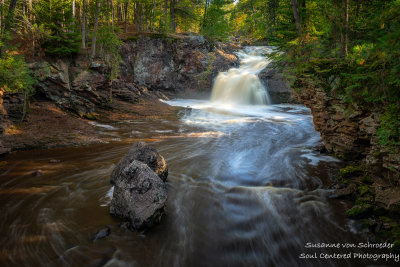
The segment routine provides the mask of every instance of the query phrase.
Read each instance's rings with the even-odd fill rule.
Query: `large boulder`
[[[167,196],[165,183],[158,177],[150,167],[139,161],[135,160],[122,169],[117,179],[114,180],[114,188],[113,197],[111,203],[110,213],[114,215],[128,219],[130,223],[131,228],[138,231],[150,228],[155,224],[159,222],[163,213]]]
[[[156,149],[150,146],[143,142],[136,142],[124,157],[120,161],[114,169],[111,175],[111,184],[115,184],[115,182],[120,176],[121,171],[132,162],[135,160],[142,162],[148,165],[164,182],[167,178],[168,174],[168,170],[167,165],[163,157],[158,153]]]
[[[168,174],[167,166],[163,157],[152,147],[142,142],[139,142],[134,144],[127,154],[117,165],[114,169],[111,175],[111,182],[114,186],[113,198],[111,202],[110,213],[117,216],[127,219],[131,228],[139,231],[147,229],[159,222],[164,211],[165,204],[167,197],[165,181]]]

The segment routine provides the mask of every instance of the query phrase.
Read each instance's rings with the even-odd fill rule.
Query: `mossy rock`
[[[355,166],[349,165],[344,168],[340,169],[340,177],[343,178],[349,178],[349,177],[361,174],[364,170],[363,166]]]
[[[129,36],[125,39],[128,41],[137,41],[138,40],[138,36]]]
[[[151,33],[150,36],[150,38],[161,39],[166,39],[170,36],[166,33]]]
[[[354,206],[346,212],[346,216],[352,219],[359,219],[364,218],[371,214],[371,213],[373,210],[373,206],[369,204],[363,204],[361,205],[356,205]]]
[[[387,212],[388,211],[381,207],[374,207],[373,211],[372,212],[373,215],[377,216],[381,216],[386,214]]]
[[[88,113],[83,116],[83,117],[90,120],[97,120],[97,118],[96,114],[92,113]]]
[[[369,193],[371,193],[370,188],[368,185],[363,184],[359,184],[358,187],[358,191],[361,197],[362,196],[367,195]]]
[[[372,178],[368,176],[364,176],[361,178],[361,182],[365,184],[372,184],[374,182]]]

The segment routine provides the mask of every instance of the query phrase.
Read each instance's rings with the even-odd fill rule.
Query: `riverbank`
[[[315,128],[321,135],[325,147],[328,152],[343,160],[347,166],[341,169],[330,188],[336,190],[332,198],[350,200],[354,205],[347,210],[346,215],[358,230],[373,242],[390,242],[394,244],[393,251],[400,252],[400,160],[398,148],[389,146],[383,143],[382,139],[384,110],[362,103],[350,103],[344,99],[343,95],[334,91],[335,83],[329,84],[333,87],[328,89],[313,85],[311,80],[299,79],[294,84],[294,90],[299,102],[309,107],[313,116],[313,123]]]
[[[57,147],[82,146],[99,143],[106,143],[118,141],[115,137],[111,136],[103,131],[104,127],[112,127],[116,124],[122,125],[126,122],[145,119],[161,119],[176,115],[178,108],[170,106],[156,99],[143,99],[137,103],[132,103],[115,99],[113,101],[107,109],[97,109],[93,115],[96,120],[90,120],[86,118],[82,118],[70,112],[63,110],[51,101],[43,100],[33,100],[30,104],[30,111],[28,115],[22,123],[14,124],[9,125],[5,130],[2,137],[3,146],[11,151],[35,149],[45,149]]]

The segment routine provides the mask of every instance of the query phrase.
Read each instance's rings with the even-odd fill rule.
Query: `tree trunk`
[[[153,0],[153,5],[152,14],[151,27],[151,31],[154,32],[155,19],[156,5],[156,0]]]
[[[77,1],[73,0],[72,3],[72,16],[74,20],[75,18],[75,14],[76,16],[75,11],[75,2]]]
[[[161,28],[162,22],[162,17],[161,13],[162,14],[163,7],[163,3],[164,2],[160,1],[160,11],[159,22],[159,26],[158,31],[160,31],[163,29]]]
[[[209,0],[206,0],[204,6],[204,8],[203,21],[199,23],[201,23],[200,28],[202,28],[206,26],[207,13],[207,9]]]
[[[175,0],[170,0],[170,11],[171,27],[171,32],[173,32],[173,34],[176,30],[176,22],[174,9],[175,5]]]
[[[126,0],[124,13],[125,19],[124,32],[127,33],[127,26],[128,14],[128,10],[129,0],[127,2]]]
[[[300,21],[302,24],[302,30],[306,31],[307,27],[307,19],[306,0],[301,0],[301,8],[300,17]]]
[[[4,22],[4,4],[5,6],[4,0],[0,0],[0,6],[1,4],[0,11],[0,34],[4,33],[3,32]]]
[[[8,12],[7,16],[4,21],[4,29],[2,33],[0,48],[0,56],[3,56],[4,50],[4,45],[7,40],[6,34],[11,30],[13,22],[14,14],[15,9],[17,0],[11,0],[10,3]]]
[[[348,30],[349,12],[348,13],[349,5],[349,0],[345,0],[345,21],[344,19],[345,24],[344,31],[345,29],[344,52],[345,56],[349,55],[348,54]]]
[[[113,0],[111,0],[111,9],[112,23],[112,29],[114,30],[115,17],[114,8]]]
[[[343,57],[347,56],[348,52],[348,17],[349,19],[348,12],[348,8],[349,0],[342,0],[342,16],[341,43],[341,47],[340,56]]]
[[[296,28],[298,32],[299,35],[301,35],[301,30],[302,32],[300,20],[298,9],[298,8],[296,0],[291,0],[293,13],[295,21]]]
[[[96,10],[95,21],[94,25],[92,41],[91,53],[91,57],[92,61],[95,57],[96,51],[96,43],[97,33],[99,17],[100,9],[100,0],[96,0]]]
[[[26,116],[27,110],[28,105],[29,107],[29,101],[28,97],[27,90],[24,90],[24,98],[23,107],[22,114],[21,123],[22,123]]]
[[[5,25],[4,32],[6,32],[10,31],[13,23],[15,7],[16,7],[17,0],[12,0],[10,1],[9,10],[7,16],[5,19]]]
[[[86,39],[85,41],[86,33],[86,27],[85,23],[86,25],[85,10],[85,0],[83,0],[82,5],[82,48],[85,48],[86,46]]]
[[[165,16],[165,30],[167,33],[169,28],[168,19],[168,0],[165,0],[165,10],[164,8]]]
[[[110,4],[109,0],[107,0],[106,3],[106,17],[107,25],[109,28],[110,24]]]

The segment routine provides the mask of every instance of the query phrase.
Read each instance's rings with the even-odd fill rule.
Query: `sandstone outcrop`
[[[315,129],[320,133],[327,151],[347,160],[355,160],[360,161],[368,167],[369,171],[395,183],[399,179],[400,167],[400,157],[392,153],[379,144],[379,139],[377,132],[380,125],[380,112],[371,110],[370,107],[362,106],[352,103],[346,103],[340,95],[328,94],[322,89],[307,84],[304,89],[294,92],[299,102],[304,104],[311,109]]]

